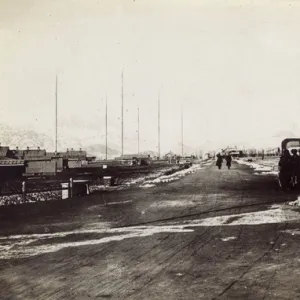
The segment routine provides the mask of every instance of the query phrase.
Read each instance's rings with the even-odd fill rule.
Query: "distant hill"
[[[55,147],[54,137],[31,130],[27,130],[22,128],[18,128],[6,125],[0,124],[0,142],[2,146],[8,146],[12,149],[19,147],[20,149],[33,148],[39,147],[48,151],[54,151]],[[77,137],[81,135],[76,131],[71,133],[71,135],[61,131],[60,130],[58,138],[58,151],[64,151],[68,148],[72,148],[77,149],[81,148],[87,151],[88,154],[100,158],[105,157],[105,146],[103,143],[95,144],[95,138],[87,140],[86,138],[81,139]],[[108,157],[111,158],[120,155],[120,138],[117,132],[113,132],[109,137],[108,146]],[[137,153],[137,147],[135,138],[129,138],[127,137],[124,142],[124,153],[131,154]],[[162,150],[160,155],[163,155],[170,151],[179,155],[181,154],[181,143],[177,142],[170,146],[169,150],[166,151]],[[197,149],[186,145],[184,145],[184,154],[189,155],[193,153],[196,153]],[[158,155],[157,151],[150,150],[144,150],[139,153],[152,156],[153,157]],[[101,136],[101,140],[105,140],[105,136]]]
[[[155,151],[149,150],[147,151],[143,151],[139,153],[142,155],[150,155],[152,157],[156,156],[159,154]]]
[[[6,146],[13,148],[17,147],[25,149],[26,147],[35,148],[39,147],[43,148],[52,149],[54,148],[54,143],[53,139],[45,134],[41,134],[31,130],[19,129],[4,125],[0,125],[0,141],[1,145]]]
[[[87,152],[90,155],[98,157],[104,157],[106,153],[106,146],[101,144],[93,144],[95,145],[90,145],[84,148]],[[107,150],[108,156],[111,157],[117,156],[120,154],[119,151],[108,147]]]
[[[183,146],[183,154],[188,156],[193,154],[197,154],[198,149],[194,147],[189,146],[185,144]],[[181,155],[182,151],[182,146],[181,142],[179,142],[174,145],[174,146],[170,148],[170,151],[179,155]]]
[[[272,136],[276,138],[278,137],[283,138],[292,138],[297,137],[293,132],[289,131],[283,131],[285,130],[277,132]]]
[[[55,143],[53,138],[46,134],[40,133],[35,131],[12,127],[7,125],[0,124],[0,144],[3,146],[8,146],[12,149],[18,147],[21,149],[31,148],[35,148],[39,147],[48,151],[53,151],[55,148]],[[105,156],[106,148],[104,144],[94,144],[90,142],[92,141],[87,142],[73,136],[64,136],[64,138],[58,138],[58,150],[63,151],[69,148],[79,149],[80,148],[86,150],[89,155],[95,156],[99,158]],[[113,142],[114,136],[111,135],[110,137],[112,141],[109,142],[108,153],[109,158],[115,157],[120,155],[119,144],[121,143]],[[136,147],[135,146],[131,147],[133,143],[127,142],[124,149],[124,153],[135,153],[135,151],[131,151]],[[151,151],[145,151],[152,156],[156,155],[156,152],[149,150]],[[116,140],[119,141],[119,136],[115,136]]]

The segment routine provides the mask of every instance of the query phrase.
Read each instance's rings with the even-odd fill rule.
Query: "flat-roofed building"
[[[51,159],[52,158],[43,157],[41,158],[33,158],[29,160],[25,161],[25,170],[26,174],[53,174],[57,172],[57,167],[56,162]]]

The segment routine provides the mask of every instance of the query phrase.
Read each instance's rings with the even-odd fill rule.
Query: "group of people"
[[[295,185],[300,182],[300,157],[298,154],[298,153],[297,149],[292,149],[290,154],[290,151],[286,149],[283,152],[279,162],[280,172],[280,178],[281,184],[285,186],[290,183],[291,179],[293,180],[293,184]],[[299,154],[300,154],[300,148],[299,150]]]
[[[227,165],[228,169],[230,169],[232,161],[232,158],[230,154],[224,156],[224,157],[219,153],[218,152],[217,157],[216,166],[220,169],[222,168],[223,158],[225,158],[226,162],[226,167]]]

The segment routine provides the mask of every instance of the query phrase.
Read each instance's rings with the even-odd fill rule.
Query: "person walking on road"
[[[231,168],[232,158],[230,154],[229,153],[226,157],[226,164],[229,170]]]
[[[220,169],[221,169],[223,161],[223,159],[221,155],[220,154],[219,152],[217,155],[217,157],[216,166]]]

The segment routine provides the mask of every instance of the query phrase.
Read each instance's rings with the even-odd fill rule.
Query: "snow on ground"
[[[284,233],[288,233],[292,235],[292,236],[296,235],[300,235],[300,230],[298,229],[293,229],[291,230],[286,230],[282,232]]]
[[[227,241],[235,240],[237,238],[235,237],[228,237],[226,238],[222,238],[222,241],[228,242]]]
[[[288,205],[293,206],[300,206],[300,196],[298,196],[297,200],[289,202]]]
[[[109,205],[116,205],[123,204],[121,205],[125,204],[134,202],[131,200],[130,200],[126,200],[128,201],[122,201],[110,202],[106,204]]]
[[[164,168],[164,169],[153,173],[146,176],[142,176],[138,178],[130,179],[128,179],[130,180],[124,183],[129,186],[138,184],[142,184],[146,182],[157,178],[164,175],[166,172],[172,170],[172,167],[167,167],[169,168]]]
[[[155,184],[146,184],[144,185],[139,186],[143,188],[148,188],[155,187]]]
[[[267,158],[263,160],[261,159],[254,159],[254,161],[250,162],[249,163],[248,158],[243,158],[245,159],[240,159],[234,160],[239,164],[241,164],[246,165],[253,169],[254,169],[254,175],[278,175],[278,158],[270,158],[272,159]]]
[[[278,172],[276,171],[270,171],[266,172],[255,172],[254,175],[273,175],[277,176],[278,174]]]
[[[145,238],[160,233],[180,233],[187,234],[193,232],[195,227],[226,226],[250,226],[264,224],[271,224],[292,222],[296,222],[300,223],[300,213],[288,207],[268,210],[220,216],[194,220],[189,220],[160,225],[146,225],[127,227],[122,227],[114,228],[110,223],[93,223],[81,229],[71,231],[37,234],[31,234],[4,236],[0,237],[0,259],[4,259],[28,257],[46,253],[55,252],[70,247],[79,247],[89,245],[97,245],[112,242],[116,242],[131,238]],[[76,236],[82,240],[73,242],[64,240],[61,238],[71,237]],[[234,237],[228,237],[221,239],[225,242],[236,239]],[[93,234],[88,237],[87,234]]]
[[[300,222],[300,216],[299,212],[294,211],[290,209],[278,208],[276,209],[268,210],[238,214],[228,215],[209,218],[190,221],[190,226],[223,226],[252,225],[269,224],[291,222],[291,221],[296,222],[296,221]]]
[[[198,170],[203,168],[204,167],[199,164],[195,165],[194,165],[187,169],[181,170],[170,175],[163,175],[151,180],[146,180],[140,187],[152,187],[156,184],[171,182],[179,179],[187,175],[195,172]]]
[[[26,194],[26,199],[25,203],[44,202],[44,201],[57,200],[61,199],[61,191],[50,191],[48,192],[40,192],[30,193]],[[0,196],[0,206],[23,203],[23,199],[22,195],[13,195],[9,196]]]
[[[23,202],[23,200],[22,195],[14,195],[10,196],[1,196],[0,199],[0,206],[8,205],[13,204],[18,204]]]
[[[155,184],[169,182],[177,180],[186,175],[194,172],[202,166],[198,164],[191,167],[191,168],[178,171],[170,175],[163,175],[168,171],[173,170],[173,167],[168,167],[161,170],[153,173],[146,176],[142,176],[138,178],[130,179],[122,185],[116,186],[112,186],[108,187],[102,184],[94,184],[89,187],[89,190],[91,193],[97,191],[104,191],[122,190],[128,188],[133,185],[140,184],[140,187],[144,188],[148,188],[155,187]],[[44,192],[32,193],[26,194],[26,203],[40,202],[54,200],[59,200],[63,197],[61,191],[53,191],[49,192]],[[9,196],[0,196],[0,206],[22,204],[23,200],[22,195],[13,195]],[[210,164],[210,161],[207,161],[202,164]]]
[[[279,204],[274,204],[270,206],[270,209],[277,209],[282,207],[282,203],[281,205]]]
[[[163,201],[155,202],[149,206],[151,207],[149,208],[161,208],[178,207],[184,207],[195,206],[200,203],[196,202],[198,201],[192,200],[178,199],[176,200],[167,200]]]

